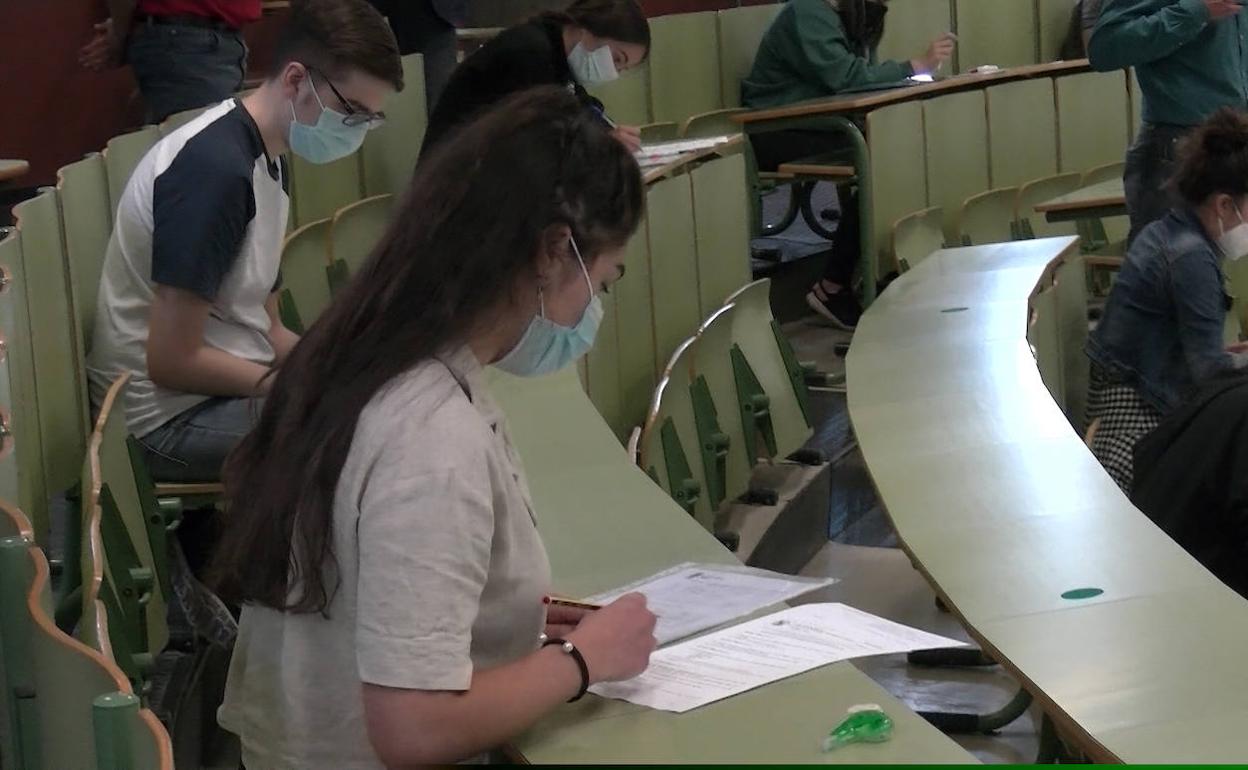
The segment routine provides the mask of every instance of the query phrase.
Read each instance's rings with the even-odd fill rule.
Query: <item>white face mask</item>
[[[1221,250],[1225,258],[1231,261],[1236,261],[1248,255],[1248,223],[1244,222],[1243,217],[1237,209],[1237,215],[1241,222],[1227,231],[1219,222],[1222,232],[1217,240],[1217,244]]]
[[[583,43],[578,42],[568,57],[569,65],[578,82],[584,86],[590,86],[605,83],[616,80],[619,76],[610,47],[605,44],[591,52],[586,49]]]

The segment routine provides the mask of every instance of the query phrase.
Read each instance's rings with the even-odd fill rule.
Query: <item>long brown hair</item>
[[[564,25],[573,25],[587,30],[596,37],[609,39],[624,43],[640,44],[644,47],[648,56],[651,43],[651,34],[646,16],[635,0],[576,0],[563,11],[541,13],[541,18],[552,19]]]
[[[513,96],[458,131],[422,162],[390,225],[366,264],[307,333],[277,374],[257,425],[229,457],[224,471],[229,515],[213,566],[213,581],[224,597],[292,612],[324,612],[337,588],[333,542],[333,499],[361,411],[387,382],[486,325],[523,281],[534,279],[541,238],[551,225],[569,226],[587,261],[624,244],[639,224],[644,192],[637,163],[565,90],[548,86]]]

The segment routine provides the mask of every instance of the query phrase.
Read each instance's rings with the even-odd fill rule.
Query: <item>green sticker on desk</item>
[[[1102,589],[1096,588],[1080,588],[1070,590],[1061,594],[1062,598],[1068,600],[1083,600],[1093,598],[1104,593]]]

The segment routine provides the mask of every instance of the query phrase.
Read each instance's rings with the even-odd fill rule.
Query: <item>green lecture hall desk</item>
[[[589,695],[582,702],[562,707],[514,742],[511,750],[533,764],[688,763],[970,763],[976,760],[847,662],[825,667],[683,714],[674,714]],[[592,595],[686,561],[738,563],[736,559],[634,465],[582,390],[574,369],[544,378],[521,380],[492,370],[492,389],[506,415],[511,436],[525,466],[557,589],[572,596]],[[820,741],[854,704],[878,702],[897,723],[893,740],[884,744],[850,746],[831,753],[820,753]]]
[[[1014,674],[1066,736],[1097,762],[1236,762],[1248,757],[1248,672],[1238,640],[1248,638],[1248,602],[1211,575],[1131,504],[1096,461],[1046,388],[1027,340],[1029,299],[1050,289],[1063,261],[1078,259],[1077,239],[1070,237],[941,250],[899,278],[864,315],[847,360],[849,414],[880,498],[912,560],[985,650]]]

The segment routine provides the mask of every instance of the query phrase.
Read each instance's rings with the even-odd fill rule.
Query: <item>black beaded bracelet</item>
[[[578,666],[581,676],[581,684],[577,694],[567,702],[571,703],[580,700],[586,693],[590,684],[588,667],[583,656],[573,643],[561,638],[547,638],[542,643],[543,648],[553,645],[559,645],[563,652],[571,656]]]

